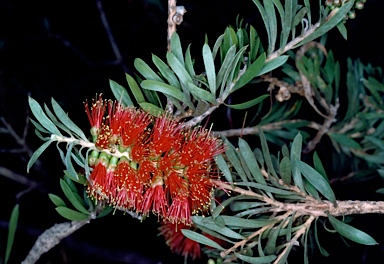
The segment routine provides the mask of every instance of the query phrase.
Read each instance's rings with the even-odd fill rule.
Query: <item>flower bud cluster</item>
[[[183,123],[177,121],[166,115],[155,117],[133,107],[124,107],[120,103],[103,100],[101,96],[89,105],[85,102],[85,107],[91,126],[91,134],[97,150],[93,151],[89,157],[89,164],[93,169],[88,178],[88,193],[93,199],[105,200],[114,207],[123,210],[129,210],[145,216],[152,212],[164,220],[174,223],[192,224],[191,215],[209,210],[213,187],[211,178],[218,175],[213,166],[213,157],[225,150],[224,145],[207,130],[200,127],[189,129],[183,128]]]
[[[356,0],[355,3],[354,7],[351,8],[351,9],[343,20],[344,22],[349,19],[353,19],[356,17],[356,13],[355,9],[356,9],[360,10],[364,8],[364,4],[365,4],[367,0]],[[348,2],[348,0],[326,0],[324,4],[332,10],[339,8],[346,2]]]

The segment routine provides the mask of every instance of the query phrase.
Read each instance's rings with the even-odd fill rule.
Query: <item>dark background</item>
[[[40,103],[50,105],[51,96],[69,113],[70,118],[84,130],[88,130],[88,123],[83,107],[83,101],[94,97],[96,93],[104,93],[106,98],[112,98],[109,86],[109,78],[127,87],[124,72],[134,73],[133,60],[138,57],[150,62],[152,53],[164,59],[166,53],[167,15],[167,1],[146,0],[84,1],[0,0],[0,107],[1,127],[8,125],[22,138],[28,114],[27,95],[31,96]],[[62,174],[63,167],[56,149],[52,146],[41,156],[40,160],[27,175],[26,166],[30,152],[36,150],[42,143],[34,134],[32,127],[28,127],[25,142],[18,141],[3,128],[0,135],[0,259],[4,256],[8,222],[12,208],[16,203],[20,203],[20,216],[14,246],[9,263],[20,263],[25,257],[39,234],[56,223],[65,221],[56,212],[47,195],[51,192],[63,197],[58,181]],[[157,236],[157,217],[151,217],[142,223],[117,211],[115,215],[95,220],[66,239],[40,259],[38,263],[182,263],[182,258],[171,254],[162,237]],[[254,25],[262,35],[264,29],[257,9],[251,0],[204,0],[181,1],[177,3],[187,8],[183,23],[178,29],[184,51],[191,42],[192,56],[196,58],[198,69],[202,45],[207,34],[210,46],[229,24],[234,25],[238,14],[245,22]],[[359,58],[364,62],[382,67],[384,63],[382,43],[384,5],[383,1],[368,0],[363,11],[357,11],[356,19],[347,21],[348,41],[344,40],[336,30],[329,34],[327,48],[334,51],[336,59],[340,60],[344,71],[346,57]],[[310,263],[335,263],[340,260],[344,263],[379,263],[378,259],[384,259],[384,250],[382,246],[365,247],[350,243],[350,249],[336,237],[325,234],[322,237],[323,245],[332,255],[322,259],[317,252]],[[357,216],[352,225],[369,233],[379,242],[384,242],[383,216]],[[366,195],[379,187],[369,182],[364,186],[336,186],[338,199],[382,199],[382,197]],[[101,18],[97,3],[101,3],[119,52],[114,53]],[[292,255],[292,263],[302,263],[302,252],[298,249]],[[24,183],[13,179],[18,175],[27,177],[30,182]],[[27,188],[32,181],[38,183],[38,187]],[[223,128],[228,124],[215,121]]]

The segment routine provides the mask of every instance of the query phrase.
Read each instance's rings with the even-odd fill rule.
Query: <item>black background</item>
[[[52,1],[0,0],[0,115],[20,136],[23,132],[27,113],[27,95],[31,96],[41,104],[46,103],[50,105],[51,96],[69,113],[70,118],[84,130],[88,130],[88,123],[83,107],[83,101],[94,97],[96,93],[104,93],[106,98],[112,98],[109,86],[109,78],[127,87],[124,72],[134,73],[133,60],[138,57],[150,62],[152,53],[164,59],[166,53],[167,15],[167,1],[146,0],[130,0],[100,1],[123,60],[117,62],[101,20],[96,1]],[[63,166],[56,150],[52,145],[42,156],[39,162],[26,174],[27,153],[8,153],[19,147],[13,138],[7,134],[0,134],[0,166],[38,182],[39,186],[20,195],[27,187],[0,175],[0,252],[3,259],[6,243],[7,225],[12,208],[16,203],[20,203],[20,216],[14,246],[9,263],[20,263],[25,257],[39,234],[56,223],[65,221],[56,212],[47,195],[53,193],[63,196],[59,186],[59,179],[62,175]],[[182,263],[182,258],[171,254],[162,237],[157,236],[157,218],[152,216],[142,223],[117,211],[115,215],[93,221],[69,237],[41,258],[38,263]],[[207,34],[210,46],[229,24],[234,25],[238,14],[245,22],[254,25],[262,35],[264,29],[256,7],[251,0],[186,0],[177,2],[187,8],[183,24],[177,28],[184,50],[191,42],[192,56],[197,59],[196,66],[198,71],[202,45]],[[359,58],[364,62],[382,67],[384,63],[382,43],[384,3],[378,0],[368,0],[363,11],[358,11],[356,19],[347,21],[348,41],[344,40],[336,30],[329,34],[327,48],[334,51],[336,59],[340,60],[344,71],[346,57]],[[350,249],[335,236],[323,234],[321,238],[324,246],[332,255],[323,259],[316,250],[310,263],[379,263],[384,257],[383,246],[363,247],[350,242]],[[335,186],[338,199],[382,199],[382,197],[369,194],[379,187],[369,182],[361,186]],[[356,216],[353,225],[369,233],[379,242],[384,242],[383,216]],[[29,126],[26,144],[32,151],[36,149],[43,143],[33,134],[33,128]],[[299,248],[293,252],[291,263],[302,263],[302,253]],[[224,128],[228,125],[221,122],[219,117],[216,128]]]

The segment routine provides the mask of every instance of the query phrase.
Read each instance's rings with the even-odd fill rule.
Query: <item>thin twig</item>
[[[305,126],[306,127],[312,128],[318,130],[320,130],[322,126],[319,124],[313,121],[309,122],[307,120],[295,119],[297,120],[286,120],[270,123],[265,125],[252,127],[248,127],[241,129],[232,129],[221,131],[214,131],[214,134],[218,135],[222,135],[226,137],[231,137],[243,135],[255,135],[259,134],[260,129],[264,131],[280,130],[285,126],[283,125],[292,124],[303,122],[308,122]]]
[[[26,258],[21,264],[32,264],[36,262],[41,256],[43,254],[47,252],[58,244],[63,239],[67,237],[76,231],[96,217],[95,213],[91,213],[89,219],[81,221],[75,221],[56,224],[52,227],[46,230],[39,236],[34,245],[28,254]]]

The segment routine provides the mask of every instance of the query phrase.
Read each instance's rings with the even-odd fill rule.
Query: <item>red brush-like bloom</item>
[[[161,116],[156,119],[153,129],[150,146],[150,150],[156,155],[160,155],[167,152],[171,150],[179,150],[183,134],[181,133],[182,128],[181,124],[170,118],[166,116]]]
[[[169,222],[174,223],[182,223],[187,225],[191,225],[192,223],[190,205],[188,199],[188,193],[181,192],[174,198],[170,207],[169,208],[166,218]]]
[[[158,177],[152,185],[152,186],[147,189],[144,195],[143,201],[141,204],[140,212],[144,213],[142,214],[147,216],[150,211],[151,211],[155,214],[156,214],[160,217],[165,217],[168,204],[165,195],[162,181],[160,177]]]
[[[125,107],[117,102],[105,101],[99,96],[98,100],[94,101],[90,109],[86,103],[86,111],[92,127],[92,133],[97,151],[92,151],[89,160],[89,165],[94,168],[89,178],[89,195],[96,199],[104,199],[111,205],[123,210],[133,210],[146,216],[151,212],[172,223],[182,223],[186,225],[192,225],[191,214],[208,212],[213,187],[211,179],[216,171],[212,169],[213,157],[225,150],[221,142],[207,130],[202,128],[188,129],[183,127],[183,123],[177,121],[166,115],[155,117],[133,107]],[[108,109],[108,116],[104,118],[106,105]]]
[[[190,133],[190,135],[186,138],[182,147],[181,154],[181,163],[185,165],[189,165],[191,163],[199,163],[206,162],[212,160],[214,156],[224,152],[225,148],[208,130],[199,127],[194,129]]]
[[[102,98],[102,94],[100,94],[98,99],[92,99],[92,103],[90,107],[89,106],[87,100],[84,104],[86,113],[91,126],[91,135],[96,138],[98,134],[103,123],[103,119],[106,109],[106,103]]]
[[[91,183],[88,187],[87,191],[93,196],[99,199],[105,199],[107,196],[108,189],[107,184],[108,180],[107,179],[107,169],[109,162],[105,155],[100,155],[100,156],[92,172],[89,177]]]
[[[188,238],[187,238],[182,234],[181,229],[190,229],[191,226],[180,223],[176,224],[169,222],[162,222],[162,226],[159,227],[160,235],[164,236],[167,245],[170,247],[171,251],[175,252],[185,257],[185,258],[190,257],[193,259],[200,258],[201,254],[201,249],[199,243]]]
[[[122,129],[122,144],[125,148],[126,147],[130,146],[140,139],[140,134],[142,134],[145,130],[152,120],[152,118],[146,113],[140,110],[137,110],[133,108],[127,108],[127,116],[126,121]]]
[[[114,177],[116,189],[116,195],[112,202],[116,207],[129,209],[130,210],[134,210],[139,207],[142,201],[143,188],[143,184],[139,181],[137,175],[137,171],[132,168],[129,161],[124,157],[120,159],[120,160],[115,171],[115,177]]]

